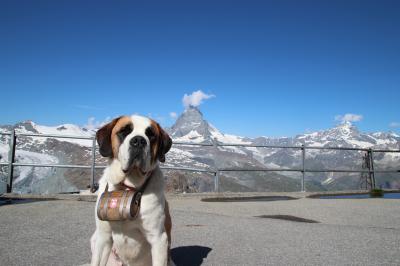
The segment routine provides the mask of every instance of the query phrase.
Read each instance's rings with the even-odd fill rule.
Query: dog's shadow
[[[178,247],[171,249],[171,256],[176,266],[184,266],[189,265],[194,266],[198,266],[202,264],[204,259],[208,256],[208,254],[212,249],[208,247],[198,246],[185,246],[181,247]]]

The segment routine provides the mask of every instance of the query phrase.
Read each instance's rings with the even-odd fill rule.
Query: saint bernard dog
[[[96,230],[91,239],[92,253],[91,265],[149,265],[160,266],[173,265],[170,255],[171,233],[172,224],[168,205],[164,193],[164,178],[159,166],[159,162],[165,162],[165,155],[171,148],[172,140],[159,124],[148,118],[134,115],[132,116],[122,116],[115,119],[98,130],[96,136],[101,155],[109,158],[109,163],[99,182],[99,195],[96,203],[99,204],[100,196],[107,186],[109,191],[139,188],[146,182],[146,187],[142,195],[140,211],[135,219],[120,221],[102,221],[96,216]]]

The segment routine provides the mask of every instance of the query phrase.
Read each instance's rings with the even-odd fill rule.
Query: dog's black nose
[[[147,143],[144,137],[140,136],[136,136],[130,140],[130,144],[132,147],[139,148],[143,148],[145,147]]]

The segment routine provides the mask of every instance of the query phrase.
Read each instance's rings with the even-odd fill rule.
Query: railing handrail
[[[63,138],[80,139],[93,140],[94,136],[87,136],[71,135],[67,135],[51,134],[47,134],[29,133],[17,133],[16,131],[15,135],[18,136],[25,136],[42,137],[59,138]],[[10,135],[13,133],[9,132],[0,132],[0,135]]]
[[[70,135],[66,135],[50,134],[46,134],[28,133],[16,133],[17,136],[24,136],[41,137],[58,138],[63,138],[76,139],[93,140],[94,137],[92,136],[86,136]]]

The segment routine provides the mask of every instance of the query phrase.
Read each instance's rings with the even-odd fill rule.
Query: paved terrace
[[[370,265],[400,265],[400,199],[318,199],[304,198],[304,194],[289,194],[300,199],[280,201],[238,202],[202,202],[200,197],[216,195],[168,195],[173,218],[173,258],[177,265]],[[90,262],[89,238],[95,229],[93,197],[64,196],[65,200],[15,200],[13,204],[0,204],[0,265],[81,265]],[[275,219],[266,217],[277,215],[295,216],[306,220],[283,216],[278,218],[289,218],[290,220]]]

